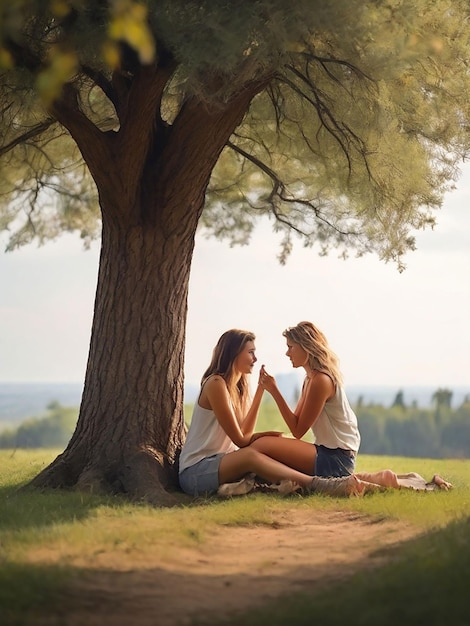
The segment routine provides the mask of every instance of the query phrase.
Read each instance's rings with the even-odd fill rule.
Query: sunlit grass
[[[14,487],[29,480],[50,463],[60,452],[59,450],[50,450],[46,449],[32,450],[27,450],[20,449],[16,450],[0,450],[0,488],[5,487],[16,488]]]
[[[111,555],[144,563],[150,553],[159,560],[171,559],[173,548],[210,545],[211,535],[218,526],[272,526],[278,513],[300,509],[354,511],[363,514],[410,523],[425,532],[448,528],[466,518],[470,509],[470,461],[415,459],[395,457],[359,456],[357,470],[372,471],[389,467],[399,472],[415,471],[430,479],[435,472],[440,474],[456,486],[452,492],[418,493],[404,490],[345,500],[319,496],[283,498],[271,495],[257,494],[226,500],[210,498],[191,501],[183,496],[178,506],[160,509],[143,504],[134,504],[121,497],[105,497],[68,491],[48,491],[43,493],[20,489],[61,452],[56,450],[24,451],[0,451],[0,613],[7,608],[11,615],[20,615],[30,607],[42,606],[46,599],[55,596],[79,568],[95,565]]]
[[[357,500],[353,500],[349,503],[356,509],[372,515],[384,516],[414,523],[426,529],[440,527],[447,524],[451,521],[467,515],[470,508],[470,460],[416,459],[412,458],[359,455],[356,470],[361,471],[371,471],[389,468],[399,473],[416,472],[422,475],[426,480],[431,480],[434,474],[439,474],[454,485],[454,490],[447,492],[417,492],[406,490],[394,490]]]
[[[292,507],[336,508],[339,501],[342,506],[369,514],[398,518],[428,527],[443,525],[467,513],[470,502],[470,461],[415,459],[392,457],[359,456],[357,471],[371,471],[390,467],[399,472],[416,471],[430,479],[434,473],[439,473],[454,484],[455,489],[447,493],[419,493],[404,491],[392,491],[360,499],[340,500],[315,496],[307,498],[292,497],[285,499],[260,494],[255,496],[222,501],[213,498],[202,499],[170,509],[158,509],[140,504],[132,504],[123,498],[96,496],[69,491],[50,491],[43,493],[32,491],[18,491],[18,487],[25,484],[57,455],[57,451],[34,451],[0,452],[0,487],[2,492],[0,528],[18,542],[38,541],[40,536],[50,536],[52,527],[54,537],[66,536],[86,539],[92,529],[96,541],[115,541],[114,534],[128,532],[130,542],[138,527],[141,536],[151,542],[151,537],[145,536],[147,525],[150,533],[154,531],[160,536],[177,536],[181,528],[181,537],[196,536],[202,540],[211,524],[237,525],[258,524],[271,524],[272,511]],[[189,536],[186,528],[196,529]]]

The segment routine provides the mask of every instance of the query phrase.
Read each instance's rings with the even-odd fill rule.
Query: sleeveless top
[[[228,453],[239,449],[231,440],[220,425],[213,410],[201,407],[198,400],[194,406],[191,422],[180,456],[179,463],[179,473],[205,458],[220,453]]]
[[[340,448],[357,452],[360,444],[360,435],[356,416],[348,401],[345,391],[340,385],[336,385],[335,395],[325,403],[323,410],[311,428],[315,438],[315,443],[333,449]]]

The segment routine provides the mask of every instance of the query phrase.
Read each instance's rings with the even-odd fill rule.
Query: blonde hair
[[[208,377],[215,374],[219,375],[225,380],[230,397],[237,412],[240,412],[240,419],[244,416],[249,403],[250,395],[250,391],[247,374],[242,374],[239,378],[234,369],[234,364],[237,357],[242,351],[247,342],[256,340],[253,332],[236,329],[231,329],[222,334],[213,350],[211,361],[202,378],[201,384],[204,384]]]
[[[339,361],[337,356],[331,349],[325,336],[313,323],[306,321],[301,321],[296,326],[287,328],[282,334],[289,340],[300,345],[308,353],[308,363],[311,369],[320,371],[329,375],[336,385],[341,385],[343,379],[339,367]]]

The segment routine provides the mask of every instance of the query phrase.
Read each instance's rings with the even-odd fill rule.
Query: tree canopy
[[[161,1],[157,2],[63,0],[2,2],[0,34],[1,91],[2,103],[0,157],[2,161],[0,188],[3,200],[0,227],[12,229],[11,246],[56,236],[65,229],[78,230],[85,239],[100,232],[96,192],[74,142],[53,113],[53,101],[63,92],[79,100],[81,114],[98,132],[115,133],[123,126],[130,78],[138,64],[167,66],[168,74],[155,124],[170,128],[189,97],[220,107],[256,79],[264,85],[228,142],[212,175],[202,222],[208,231],[233,241],[246,242],[258,215],[270,215],[275,228],[285,233],[282,257],[290,250],[294,233],[324,254],[333,246],[345,253],[350,247],[360,253],[375,250],[381,258],[401,262],[403,254],[414,247],[413,231],[434,224],[434,212],[458,174],[458,162],[468,151],[468,3],[457,0],[364,2],[357,0],[326,2],[267,0],[232,2]]]

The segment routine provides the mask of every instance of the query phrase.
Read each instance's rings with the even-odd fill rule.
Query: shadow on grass
[[[4,626],[27,626],[37,623],[36,618],[38,614],[46,614],[51,606],[57,605],[60,601],[62,588],[67,578],[67,569],[56,566],[40,566],[29,564],[3,563],[0,569],[0,623]]]
[[[90,512],[100,506],[106,505],[116,507],[126,503],[123,499],[98,496],[70,491],[58,490],[36,491],[31,489],[4,487],[0,489],[0,531],[19,531],[31,529],[39,529],[46,526],[77,520],[83,520],[89,516]]]
[[[149,507],[149,503],[131,501],[125,494],[107,496],[90,494],[72,490],[60,489],[38,490],[19,485],[17,486],[0,487],[0,531],[19,531],[31,529],[37,530],[51,525],[76,521],[82,521],[88,518],[97,508],[105,506],[115,509],[142,506]],[[176,502],[175,507],[192,505],[192,500],[182,492],[172,492]]]

